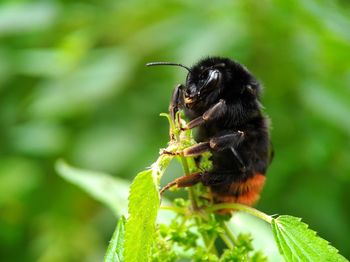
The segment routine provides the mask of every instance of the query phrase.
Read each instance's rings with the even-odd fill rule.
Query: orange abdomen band
[[[265,181],[265,175],[258,173],[252,177],[243,182],[235,182],[230,185],[226,190],[220,191],[217,190],[213,191],[212,189],[213,198],[215,203],[238,203],[251,206],[255,204],[259,200],[261,191],[264,185]],[[219,210],[218,214],[219,213],[224,214],[231,213],[232,210],[229,209]]]

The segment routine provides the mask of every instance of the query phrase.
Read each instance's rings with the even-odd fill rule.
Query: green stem
[[[160,113],[160,116],[166,117],[168,120],[170,128],[170,136],[175,130],[175,125],[170,116],[169,115],[169,114],[164,113]]]
[[[224,230],[226,234],[232,242],[234,244],[236,244],[236,240],[230,229],[228,227],[224,221],[223,223],[222,221],[221,226]]]
[[[186,214],[186,210],[179,207],[173,206],[160,206],[161,211],[162,210],[166,210],[171,211],[184,215]]]
[[[191,202],[192,210],[196,212],[199,210],[197,197],[193,188],[192,187],[188,187],[189,194],[189,198]],[[180,138],[181,129],[181,125],[180,120],[179,113],[177,113],[175,121],[174,126],[175,127],[173,133],[177,142],[181,142],[181,136]],[[187,160],[187,158],[182,155],[178,156],[180,157],[181,163],[183,167],[185,175],[189,175],[191,174]],[[205,246],[208,248],[210,244],[210,240],[208,235],[204,232],[201,233]],[[198,228],[199,228],[203,221],[202,217],[195,215],[194,219]],[[214,244],[214,251],[216,251],[215,246]]]
[[[189,197],[192,205],[192,209],[195,211],[198,211],[199,209],[197,202],[196,194],[195,193],[193,187],[189,187],[188,189],[189,193]],[[190,172],[187,160],[184,156],[180,156],[181,161],[185,174],[186,175],[190,175]],[[201,235],[202,235],[203,241],[206,247],[208,247],[210,243],[210,240],[207,234],[203,232]],[[202,218],[201,218],[198,216],[197,216],[194,218],[198,227],[200,226],[202,222]]]
[[[207,234],[203,233],[201,233],[203,240],[204,243],[207,248],[209,247],[210,243],[210,239],[209,239]],[[197,217],[196,221],[197,227],[199,227],[201,223],[201,222]]]
[[[227,235],[222,233],[220,234],[219,235],[229,249],[232,249],[234,247],[231,241],[227,236]]]
[[[198,210],[198,206],[196,197],[194,191],[192,187],[190,187],[188,188],[189,192],[189,196],[192,206],[192,207],[194,210]],[[190,175],[190,172],[187,160],[184,156],[180,156],[181,161],[185,174],[186,175]]]
[[[235,209],[246,212],[263,220],[270,224],[271,224],[273,218],[270,216],[254,208],[244,205],[236,203],[225,203],[221,204],[216,204],[209,207],[205,209],[208,212],[213,212],[217,210],[224,209]]]
[[[210,249],[212,252],[213,253],[216,255],[218,255],[218,252],[215,246],[215,241],[217,237],[216,234],[209,242],[208,246],[207,246],[209,251]]]

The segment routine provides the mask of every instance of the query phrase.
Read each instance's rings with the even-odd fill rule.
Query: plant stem
[[[188,187],[189,197],[189,198],[191,202],[192,210],[197,214],[194,218],[195,221],[198,228],[200,228],[200,226],[203,222],[203,218],[198,213],[199,209],[197,196],[193,188],[194,187]],[[215,245],[215,238],[211,239],[209,239],[209,235],[205,232],[201,232],[202,237],[205,245],[207,249],[217,255],[217,251]],[[181,143],[181,136],[180,138],[181,128],[180,117],[177,113],[175,122],[173,124],[174,129],[172,131],[176,141]],[[180,157],[181,162],[185,175],[190,175],[190,170],[187,158],[182,155],[178,156]]]
[[[222,233],[218,235],[221,237],[221,238],[225,243],[228,248],[231,249],[234,247],[231,241],[227,236],[227,235]]]
[[[197,198],[195,193],[193,187],[189,187],[188,189],[189,193],[189,197],[191,202],[192,208],[192,210],[196,211],[200,210],[199,209],[197,202]],[[187,160],[184,156],[180,156],[181,161],[185,174],[186,175],[190,175],[190,171]],[[210,244],[210,240],[208,236],[205,232],[203,232],[201,233],[203,240],[203,241],[206,247],[208,248]],[[198,216],[197,216],[193,219],[195,219],[198,229],[199,228],[202,222],[202,218]]]
[[[169,133],[170,131],[170,139],[172,134],[175,130],[175,124],[170,117],[169,114],[164,113],[160,113],[160,116],[166,117],[168,120],[170,128]]]
[[[213,212],[217,210],[224,209],[235,209],[246,212],[263,220],[270,224],[273,218],[270,216],[254,208],[244,205],[236,203],[224,203],[222,204],[217,204],[209,207],[205,209],[208,212]]]
[[[223,223],[222,221],[221,226],[224,230],[226,234],[232,242],[234,244],[236,244],[236,240],[230,229],[228,227],[224,221]]]
[[[185,210],[182,208],[174,206],[160,206],[160,209],[163,210],[167,210],[171,211],[184,215],[186,214],[186,210]]]
[[[190,187],[188,188],[189,192],[189,196],[192,206],[192,207],[194,210],[198,210],[198,206],[196,196],[192,187]],[[187,160],[184,156],[180,156],[181,161],[185,174],[186,175],[190,175],[190,172]]]
[[[210,250],[216,255],[218,255],[218,252],[215,246],[215,241],[217,237],[216,234],[210,241],[207,247],[208,247],[208,250]]]

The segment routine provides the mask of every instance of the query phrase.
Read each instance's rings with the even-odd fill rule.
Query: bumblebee
[[[197,144],[185,149],[182,153],[186,156],[197,156],[206,151],[211,151],[212,169],[201,173],[196,173],[181,177],[176,179],[164,187],[163,191],[173,186],[182,187],[189,187],[199,183],[210,188],[214,203],[239,203],[252,206],[258,199],[265,182],[265,175],[272,158],[268,119],[262,112],[262,106],[260,101],[261,85],[253,75],[242,65],[237,62],[227,58],[217,57],[208,57],[189,67],[177,63],[161,62],[149,63],[148,66],[161,65],[181,66],[188,71],[185,84],[178,84],[173,92],[169,108],[170,114],[174,119],[177,110],[183,110],[185,115],[190,120],[183,129],[198,129],[195,137]],[[221,213],[227,213],[231,210],[221,210]]]

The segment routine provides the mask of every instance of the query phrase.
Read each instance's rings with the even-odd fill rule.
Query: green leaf
[[[78,186],[85,191],[95,199],[101,202],[111,209],[117,216],[119,216],[126,213],[127,207],[127,199],[128,193],[129,183],[122,179],[119,179],[103,173],[89,171],[81,169],[75,168],[69,165],[62,160],[58,160],[56,164],[56,170],[59,175],[69,182]]]
[[[104,259],[105,262],[123,262],[124,260],[123,254],[124,248],[123,248],[125,232],[125,226],[126,220],[124,216],[121,216],[121,217],[114,232],[106,253]]]
[[[344,257],[339,254],[337,249],[333,247],[325,240],[318,236],[315,231],[309,229],[307,224],[303,223],[300,218],[286,215],[282,215],[277,218],[272,220],[271,224],[273,233],[281,254],[283,255],[286,261],[336,261],[347,261]]]
[[[158,159],[152,166],[151,169],[138,173],[131,186],[130,190],[128,211],[129,215],[126,225],[124,252],[125,261],[131,262],[150,261],[151,249],[155,234],[157,213],[160,205],[160,196],[158,190],[160,177],[164,172],[170,161],[173,157],[172,156],[162,155]]]
[[[155,223],[160,202],[160,197],[158,191],[158,187],[157,178],[153,176],[151,169],[139,173],[132,184],[130,189],[129,206],[129,217],[126,224],[125,249],[125,260],[129,262],[149,261],[151,248],[153,241],[155,230]]]

